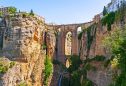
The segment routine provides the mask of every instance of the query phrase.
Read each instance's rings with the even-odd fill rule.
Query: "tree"
[[[19,9],[19,14],[21,12]]]
[[[13,14],[16,13],[17,9],[18,8],[13,7],[9,7],[8,12],[9,10],[9,14]]]
[[[104,6],[103,12],[103,16],[106,16],[104,15],[108,14],[106,7]]]
[[[34,13],[32,9],[31,8],[30,15],[33,16],[34,16]]]

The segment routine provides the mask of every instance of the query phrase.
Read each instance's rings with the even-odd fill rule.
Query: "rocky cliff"
[[[8,59],[8,63],[14,60],[15,64],[12,68],[9,68],[5,73],[1,75],[1,81],[0,85],[3,86],[15,86],[23,84],[27,84],[29,86],[41,86],[43,85],[43,81],[44,73],[43,75],[44,65],[44,60],[46,56],[46,52],[42,47],[44,40],[45,26],[46,26],[43,18],[41,18],[34,16],[15,16],[11,17],[9,16],[4,19],[5,26],[0,28],[5,28],[3,29],[2,29],[3,35],[2,33],[3,40],[1,52],[0,54],[3,60],[2,60],[3,62],[5,58]]]
[[[87,28],[83,30],[83,32],[80,42],[80,57],[84,62],[87,59],[92,59],[98,56],[105,57],[106,61],[110,60],[112,55],[110,52],[110,49],[106,46],[104,46],[104,41],[103,43],[104,38],[105,38],[110,35],[110,33],[114,32],[117,28],[123,28],[121,27],[125,24],[120,25],[122,24],[118,21],[114,22],[111,26],[111,31],[108,31],[107,26],[102,24],[102,21],[98,15],[97,18],[94,20],[94,24],[93,24]],[[113,77],[112,77],[114,72],[112,71],[114,71],[110,66],[106,67],[105,66],[105,61],[94,61],[96,60],[89,62],[90,65],[94,67],[95,67],[95,71],[93,70],[88,70],[87,74],[87,78],[97,85],[98,86],[108,86],[112,83],[113,79]],[[125,22],[125,19],[124,20]]]

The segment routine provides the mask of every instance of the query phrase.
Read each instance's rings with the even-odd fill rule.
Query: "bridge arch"
[[[77,28],[77,34],[78,34],[82,31],[82,27],[80,26],[78,27]]]
[[[58,60],[62,62],[63,63],[67,62],[66,61],[66,56],[69,55],[79,55],[80,48],[79,50],[80,44],[79,46],[80,42],[78,39],[78,35],[82,30],[82,28],[86,28],[87,27],[91,24],[93,23],[91,22],[87,23],[83,23],[77,24],[69,24],[63,25],[65,24],[59,25],[55,25],[51,26],[54,27],[56,31],[57,30],[58,30],[57,43],[56,41],[57,46],[56,44],[57,48],[57,55],[56,55]],[[70,40],[68,42],[69,42],[69,46],[67,46],[68,50],[67,54],[66,51],[67,50],[66,47],[67,43],[66,44],[67,35],[69,39],[70,36]]]
[[[72,31],[71,33],[70,31],[66,33],[65,38],[65,55],[68,56],[66,55],[71,55],[72,53]]]

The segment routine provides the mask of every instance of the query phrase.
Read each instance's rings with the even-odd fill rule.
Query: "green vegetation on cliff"
[[[93,86],[93,85],[92,81],[88,80],[87,77],[87,71],[91,70],[89,69],[94,69],[93,66],[91,66],[88,62],[88,61],[83,62],[83,65],[82,63],[82,61],[81,61],[79,56],[75,55],[73,55],[73,57],[72,55],[70,59],[69,59],[71,64],[69,68],[68,69],[68,70],[70,74],[70,79],[69,79],[65,77],[63,77],[62,81],[62,85],[60,86]],[[83,66],[84,67],[80,67],[82,64]]]
[[[122,2],[121,6],[119,7],[117,11],[108,13],[105,13],[105,7],[104,9],[103,13],[104,12],[103,15],[104,13],[104,16],[101,21],[102,23],[102,25],[107,25],[107,30],[110,31],[111,31],[111,25],[115,23],[113,22],[121,23],[122,24],[126,23],[123,21],[125,21],[126,11],[126,2],[124,2],[126,1]]]
[[[80,57],[76,55],[74,55],[69,58],[71,59],[69,59],[71,64],[69,68],[68,69],[69,72],[71,73],[76,70],[79,70],[77,69],[81,66],[79,65],[83,62],[80,60]]]
[[[9,7],[9,9],[8,9],[10,14],[12,14],[16,13],[17,9],[18,8],[13,7]]]
[[[47,86],[48,86],[48,82],[49,78],[53,72],[53,65],[51,59],[47,56],[46,55],[44,66],[45,64],[44,77],[44,85]]]
[[[111,31],[111,25],[114,23],[115,19],[115,12],[110,12],[109,14],[105,15],[102,19],[102,25],[107,25],[107,30],[110,31]]]
[[[0,58],[0,73],[2,73],[2,74],[7,72],[9,68],[12,68],[15,64],[15,62],[11,61],[13,62],[9,62],[5,60],[2,59],[4,58]]]
[[[94,24],[90,26],[87,28],[87,46],[88,52],[90,49],[92,44],[94,39],[95,39],[96,35],[96,32],[97,24]]]
[[[114,82],[110,85],[113,86],[126,86],[126,81],[125,83],[126,77],[126,28],[124,29],[119,29],[112,33],[106,38],[105,37],[104,44],[109,48],[110,48],[112,55],[113,55],[111,61],[108,61],[111,63],[109,63],[111,66],[116,72],[117,73],[113,75],[116,75],[112,77],[114,77]],[[120,73],[119,71],[120,69]]]
[[[87,49],[87,54],[89,52],[94,39],[95,39],[96,35],[97,24],[95,23],[85,29],[83,29],[80,33],[79,35],[78,33],[78,39],[81,40],[83,34],[86,34],[87,36],[86,42],[86,46],[88,50]]]
[[[25,83],[27,82],[22,82],[24,81],[20,82],[18,86],[29,86]]]

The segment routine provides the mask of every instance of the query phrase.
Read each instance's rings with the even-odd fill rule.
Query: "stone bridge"
[[[56,59],[63,63],[67,62],[66,61],[66,56],[73,55],[78,55],[79,53],[79,44],[78,35],[79,31],[80,31],[85,28],[86,28],[92,24],[94,23],[92,22],[88,22],[86,23],[75,24],[71,24],[57,25],[48,25],[49,27],[49,29],[53,29],[57,32],[56,39]],[[66,43],[66,37],[68,33],[71,33],[71,49],[67,52],[71,52],[67,54],[65,52],[66,50],[65,45],[66,47],[65,41]]]

